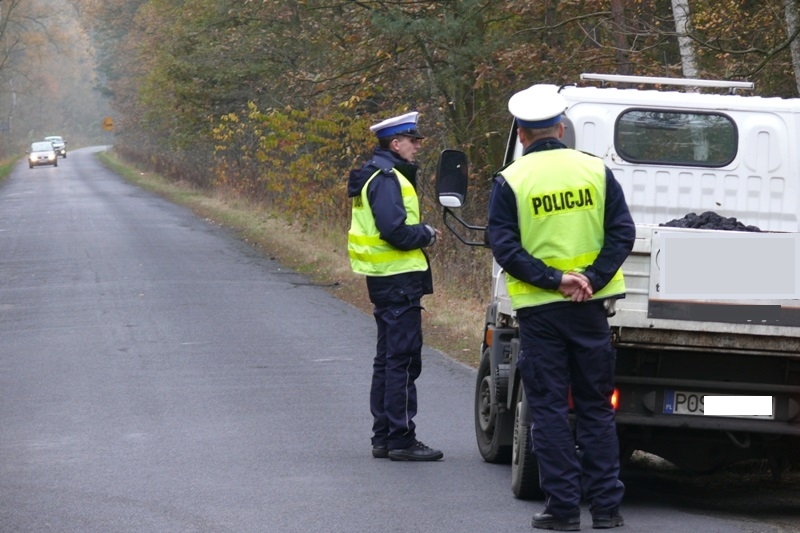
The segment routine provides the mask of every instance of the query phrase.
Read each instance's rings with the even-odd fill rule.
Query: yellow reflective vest
[[[352,198],[352,212],[351,225],[348,235],[348,249],[352,270],[356,273],[371,276],[387,276],[409,272],[427,270],[428,264],[424,253],[419,249],[406,251],[400,250],[381,238],[367,196],[368,186],[381,170],[377,170],[367,181],[361,191],[361,195]],[[393,169],[400,185],[404,207],[407,214],[406,223],[411,226],[420,222],[418,197],[412,183],[396,169]]]
[[[606,184],[604,163],[601,159],[572,149],[555,149],[535,152],[522,156],[500,172],[515,194],[522,245],[524,249],[550,267],[565,272],[582,272],[593,263],[603,246]],[[566,300],[558,290],[543,289],[517,279],[506,273],[507,288],[514,309],[536,306]],[[621,268],[603,289],[594,293],[593,299],[619,295],[626,291]]]

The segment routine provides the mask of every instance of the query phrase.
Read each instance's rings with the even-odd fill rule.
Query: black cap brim
[[[417,129],[412,129],[404,132],[398,133],[395,135],[408,137],[418,139],[424,139],[425,137],[419,133]]]

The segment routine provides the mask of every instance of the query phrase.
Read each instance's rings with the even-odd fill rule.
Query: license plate
[[[726,416],[740,418],[774,419],[774,398],[767,396],[747,396],[725,395],[721,394],[683,391],[665,390],[663,414],[705,416],[705,396],[714,396],[714,410],[709,412],[709,416]]]

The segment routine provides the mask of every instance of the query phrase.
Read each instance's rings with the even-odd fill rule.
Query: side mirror
[[[464,152],[457,150],[443,150],[440,155],[436,176],[436,186],[439,204],[448,208],[458,208],[463,206],[466,200],[468,181],[468,159]]]

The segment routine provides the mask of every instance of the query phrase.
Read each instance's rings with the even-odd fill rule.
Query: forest
[[[5,0],[0,3],[0,158],[20,157],[31,143],[50,135],[63,135],[70,144],[102,144],[111,138],[100,127],[100,120],[110,112],[110,100],[101,93],[95,61],[95,51],[87,28],[82,25],[73,4],[65,0]]]
[[[426,136],[420,156],[423,220],[439,218],[432,187],[438,155],[443,148],[461,148],[470,156],[472,214],[480,218],[489,179],[502,162],[510,124],[506,101],[514,92],[536,83],[572,84],[585,72],[752,81],[757,95],[794,98],[800,90],[800,4],[795,0],[108,0],[6,0],[0,3],[3,50],[0,57],[0,126],[5,156],[19,152],[32,139],[58,133],[75,142],[113,144],[116,152],[137,165],[202,189],[248,198],[307,226],[339,227],[344,235],[350,219],[345,190],[347,172],[367,158],[375,141],[367,128],[384,118],[413,110],[420,111],[420,129]],[[105,116],[113,117],[113,133],[103,132],[100,126]],[[444,247],[438,253],[450,260],[464,253]]]

